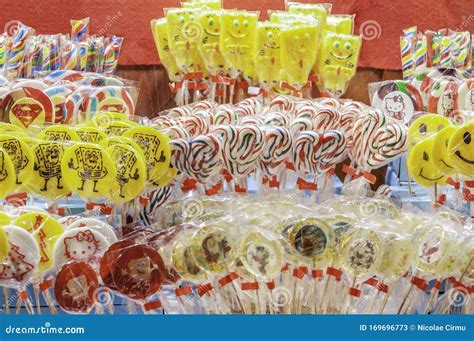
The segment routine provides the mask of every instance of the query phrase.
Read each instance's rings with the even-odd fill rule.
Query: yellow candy
[[[9,225],[11,221],[10,216],[9,216],[6,214],[2,212],[0,212],[0,226],[4,226]]]
[[[122,203],[132,200],[141,193],[145,185],[147,177],[146,166],[142,153],[138,152],[134,147],[123,144],[116,144],[107,148],[107,152],[111,155],[113,160],[115,160],[115,164],[117,171],[115,187],[112,191],[112,201]]]
[[[337,96],[342,95],[346,89],[349,81],[354,76],[356,71],[361,44],[361,36],[338,34],[330,32],[326,32],[322,37],[321,48],[317,70],[322,80],[327,91]]]
[[[157,186],[162,187],[166,186],[167,185],[175,178],[179,171],[170,164],[167,171],[160,177],[156,180],[154,181]]]
[[[21,128],[11,124],[7,123],[0,122],[0,134],[19,134],[17,133],[24,134],[25,132],[25,131],[21,129]]]
[[[155,129],[148,127],[136,127],[125,132],[124,137],[130,138],[138,144],[145,154],[145,159],[147,164],[148,180],[151,186],[159,186],[158,180],[169,171],[170,157],[169,137]]]
[[[280,25],[268,22],[259,22],[257,25],[256,37],[254,49],[254,64],[257,65],[256,71],[259,80],[263,87],[268,91],[270,86],[277,85],[280,79],[279,74],[281,68],[280,55],[281,54],[280,47]]]
[[[292,26],[284,26],[281,30],[281,62],[282,72],[287,78],[290,85],[296,89],[300,89],[306,84],[311,68],[315,61],[317,50],[317,27],[313,25],[294,25]]]
[[[410,126],[408,130],[408,140],[411,146],[413,146],[417,143],[425,139],[429,138],[446,127],[450,125],[449,119],[447,117],[435,114],[428,114],[420,117],[415,120]]]
[[[272,11],[270,14],[270,23],[282,24],[295,25],[300,25],[311,24],[318,25],[317,21],[314,17],[302,14],[292,13],[281,11]]]
[[[132,128],[137,126],[137,124],[133,122],[129,121],[110,121],[102,127],[103,132],[107,135],[113,135],[120,136],[124,134],[124,133]]]
[[[178,81],[182,79],[182,73],[178,66],[177,66],[175,58],[171,52],[170,47],[168,41],[168,35],[166,17],[161,19],[151,21],[152,32],[158,52],[160,60],[163,65],[167,71],[169,77],[171,81]]]
[[[65,183],[70,190],[80,196],[89,199],[93,199],[103,197],[110,197],[116,177],[116,170],[115,163],[110,156],[100,147],[96,145],[85,143],[79,143],[72,146],[65,151],[61,164],[61,168],[63,175],[67,180]]]
[[[31,148],[34,155],[34,169],[31,176],[31,180],[28,185],[28,189],[36,195],[45,198],[53,200],[57,199],[69,193],[69,190],[64,186],[63,179],[63,175],[61,169],[61,161],[64,154],[65,148],[63,143],[52,141],[40,141]]]
[[[456,128],[455,126],[447,126],[436,134],[434,137],[431,155],[433,155],[433,161],[435,166],[438,171],[447,176],[452,175],[456,173],[453,163],[449,154],[449,148],[448,150],[449,141]]]
[[[137,151],[140,153],[142,158],[145,159],[145,155],[143,152],[141,147],[130,138],[125,137],[121,136],[112,136],[102,140],[99,144],[100,146],[107,149],[108,148],[112,146],[119,145],[127,145],[132,147]]]
[[[198,18],[199,11],[194,9],[188,9],[178,8],[176,9],[170,9],[166,12],[166,16],[168,31],[168,40],[170,49],[174,56],[178,67],[185,73],[204,72],[204,64],[197,48],[197,44],[203,33],[203,29]]]
[[[111,122],[119,121],[124,122],[131,122],[126,115],[120,113],[112,112],[102,112],[95,115],[94,115],[93,119],[89,122],[88,126],[95,127],[103,130],[105,126]]]
[[[200,11],[199,18],[200,23],[203,29],[203,33],[198,42],[197,46],[207,69],[211,75],[216,75],[225,72],[225,63],[219,47],[220,33],[220,12],[214,11]]]
[[[439,172],[435,166],[434,159],[434,155],[432,154],[433,146],[433,139],[428,139],[418,143],[410,150],[408,158],[408,169],[413,179],[419,184],[423,186],[434,186],[435,184],[442,185],[446,183],[447,179],[441,172]]]
[[[107,138],[107,135],[99,129],[98,128],[90,127],[81,127],[76,129],[76,132],[82,142],[84,142],[96,144]]]
[[[195,0],[193,1],[189,1],[181,2],[181,6],[184,8],[206,8],[216,10],[218,10],[222,8],[222,4],[221,0]]]
[[[0,227],[0,261],[3,261],[6,256],[7,258],[8,252],[8,241],[5,232],[1,226]]]
[[[62,235],[64,231],[61,224],[55,219],[48,214],[36,212],[30,212],[32,213],[27,213],[17,218],[13,223],[13,224],[26,230],[34,236],[39,247],[40,257],[39,269],[44,271],[52,268],[54,264],[53,255],[54,247],[58,238]]]
[[[241,11],[237,11],[223,11],[220,20],[221,31],[220,40],[220,48],[226,62],[227,67],[230,69],[231,74],[234,78],[243,71],[252,60],[252,50],[255,38],[255,32],[258,19],[258,13],[254,12]]]
[[[21,136],[5,135],[0,135],[0,148],[7,152],[13,164],[15,170],[16,178],[16,185],[20,187],[27,184],[33,171],[33,155],[30,149]]]
[[[336,33],[349,35],[353,34],[354,19],[354,15],[330,15],[327,17],[325,30]]]
[[[448,154],[450,157],[454,166],[458,172],[470,178],[474,177],[474,140],[473,142],[474,134],[474,122],[463,125],[457,129],[452,135],[449,141],[448,150]]]
[[[79,141],[80,139],[79,137],[73,129],[63,125],[54,125],[44,129],[38,134],[38,138],[43,140],[54,141],[60,141],[64,142],[69,141]]]
[[[8,153],[1,149],[0,150],[0,199],[4,198],[8,195],[15,189],[16,179],[15,170],[14,165]]]

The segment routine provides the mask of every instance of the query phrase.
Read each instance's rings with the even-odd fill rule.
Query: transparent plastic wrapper
[[[325,89],[331,94],[336,97],[340,97],[346,90],[349,82],[355,74],[357,66],[362,40],[361,36],[346,35],[329,32],[322,35],[321,51],[318,57],[318,65],[317,72],[321,79]]]

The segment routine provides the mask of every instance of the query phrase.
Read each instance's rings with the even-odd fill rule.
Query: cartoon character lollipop
[[[318,72],[326,90],[337,97],[340,97],[345,91],[349,82],[355,74],[357,66],[359,53],[361,46],[361,36],[346,35],[329,32],[323,35],[321,46],[321,53],[319,57],[318,68]]]
[[[14,165],[8,153],[1,149],[0,150],[0,198],[5,198],[8,194],[14,190],[16,182],[16,174],[15,170]]]
[[[178,66],[177,66],[175,57],[171,52],[170,45],[168,42],[168,30],[166,18],[162,18],[160,19],[151,21],[152,32],[159,55],[160,61],[164,66],[171,81],[175,82],[182,80],[182,72]]]
[[[199,39],[197,45],[197,47],[202,57],[206,67],[209,72],[213,76],[224,73],[225,69],[224,59],[221,53],[219,45],[220,37],[220,11],[205,10],[199,12],[199,20],[204,32]]]
[[[307,25],[288,25],[282,27],[280,36],[281,42],[281,56],[282,76],[286,78],[291,86],[297,90],[301,90],[308,80],[309,73],[313,65],[316,58],[318,37],[317,39],[318,30],[317,26],[312,23]]]
[[[15,170],[16,178],[16,185],[19,187],[28,183],[31,175],[33,171],[33,155],[30,149],[27,144],[22,137],[18,136],[18,137],[11,135],[0,135],[0,148],[8,154],[13,164]]]
[[[110,197],[117,172],[115,164],[109,154],[103,149],[96,145],[85,143],[79,143],[72,146],[65,151],[61,164],[61,170],[64,177],[69,180],[64,184],[73,192],[80,196],[88,198]]]
[[[87,263],[80,261],[73,261],[62,266],[56,277],[54,288],[55,296],[61,308],[67,312],[72,313],[88,313],[95,306],[99,289],[99,282],[95,270]]]
[[[255,65],[257,65],[256,72],[261,86],[268,92],[270,88],[276,85],[280,79],[280,74],[281,64],[280,60],[281,56],[280,30],[280,26],[281,25],[269,22],[258,22],[257,24],[256,37],[253,55]]]
[[[98,129],[94,127],[80,127],[76,129],[76,133],[81,141],[83,142],[97,144],[101,142],[103,140],[107,138],[107,135],[99,129]]]
[[[37,136],[40,139],[50,141],[59,141],[63,142],[72,141],[80,141],[79,137],[73,129],[67,126],[61,125],[54,125],[46,128],[41,131]]]
[[[61,161],[64,155],[65,147],[63,143],[59,142],[53,142],[45,141],[43,142],[39,142],[32,146],[32,151],[34,155],[34,165],[33,172],[30,178],[31,180],[28,185],[29,190],[39,196],[50,199],[57,199],[69,193],[69,191],[63,183],[63,176],[61,168]]]

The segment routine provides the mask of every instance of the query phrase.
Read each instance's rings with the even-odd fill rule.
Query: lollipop
[[[208,182],[213,175],[218,173],[221,169],[222,165],[220,158],[220,142],[213,134],[209,134],[207,135],[201,135],[189,142],[189,153],[186,162],[187,168],[189,173],[193,178],[202,183]]]
[[[31,212],[22,215],[16,219],[13,223],[15,225],[23,228],[34,236],[37,244],[38,244],[40,257],[39,269],[43,271],[47,270],[53,267],[53,251],[56,241],[63,233],[63,229],[57,220],[47,214],[35,212]]]
[[[16,178],[16,185],[22,185],[28,183],[28,182],[33,171],[33,155],[31,150],[21,137],[16,137],[12,135],[0,135],[0,148],[8,154],[13,164],[15,170]]]
[[[318,31],[317,26],[309,24],[307,25],[291,25],[282,27],[280,36],[281,42],[281,64],[283,76],[287,79],[290,86],[297,90],[301,90],[308,80],[309,73],[313,65],[316,58],[317,48],[317,37]]]
[[[408,158],[408,169],[413,179],[422,186],[428,186],[441,185],[445,184],[447,179],[444,174],[438,171],[434,161],[435,157],[432,153],[433,149],[433,139],[428,139],[418,143],[410,150]]]
[[[256,71],[257,75],[262,87],[267,91],[269,91],[271,87],[277,84],[280,79],[279,74],[281,68],[280,61],[280,25],[268,22],[257,22],[256,37],[254,49],[254,62],[257,66]]]
[[[428,94],[428,103],[427,108],[429,112],[438,114],[447,117],[455,117],[457,109],[457,101],[458,81],[449,77],[443,77],[434,82]]]
[[[83,197],[90,198],[109,197],[114,184],[117,173],[116,167],[113,160],[103,149],[95,145],[84,143],[79,143],[72,146],[65,151],[61,163],[61,170],[64,177],[69,180],[64,184],[73,192]]]
[[[114,187],[118,187],[118,190],[112,190],[112,200],[115,202],[126,202],[132,200],[141,193],[145,185],[147,176],[145,161],[141,153],[131,146],[120,144],[111,146],[107,149],[107,153],[114,159],[117,171],[116,176],[116,182]]]
[[[411,145],[412,146],[421,141],[432,136],[446,127],[450,124],[447,118],[439,115],[431,114],[427,114],[419,117],[411,124],[408,130],[408,140]]]
[[[39,142],[32,147],[32,151],[34,155],[34,165],[33,172],[30,176],[30,180],[27,188],[38,196],[54,200],[63,196],[69,193],[69,191],[64,185],[62,180],[63,176],[61,168],[61,161],[63,157],[65,149],[64,145],[59,142],[46,142]]]
[[[321,53],[319,57],[318,68],[318,72],[326,90],[338,97],[344,93],[350,80],[355,75],[361,44],[361,37],[357,36],[338,34],[330,32],[323,35],[323,39],[321,45]]]
[[[449,140],[448,151],[448,156],[451,158],[453,166],[455,167],[458,172],[472,179],[474,172],[474,150],[472,147],[472,137],[474,134],[474,123],[468,123],[455,130],[451,136]]]
[[[153,186],[158,186],[157,181],[166,173],[167,173],[170,162],[170,155],[169,138],[161,132],[149,127],[137,127],[131,129],[124,134],[124,137],[130,138],[137,143],[144,152],[147,165],[147,178],[149,183]]]
[[[266,176],[271,176],[276,175],[278,167],[290,156],[293,140],[289,131],[283,127],[275,127],[273,128],[264,129],[265,137],[265,146],[261,154],[258,159],[259,167]]]
[[[112,226],[100,220],[93,218],[84,218],[78,217],[80,218],[75,220],[65,228],[68,230],[77,228],[86,227],[95,230],[102,234],[107,240],[109,244],[114,244],[117,240],[117,236]]]
[[[80,127],[76,129],[76,133],[81,141],[84,142],[88,143],[97,144],[101,142],[103,140],[107,138],[107,135],[99,129],[92,127]]]
[[[311,218],[307,218],[298,221],[292,226],[289,232],[289,241],[298,255],[316,261],[321,261],[327,256],[334,242],[334,236],[330,227],[323,220]]]
[[[89,32],[89,17],[86,18],[77,20],[72,20],[70,21],[71,25],[71,35],[72,41],[77,42],[84,41],[88,38]]]
[[[51,126],[44,129],[36,136],[40,139],[50,141],[59,141],[63,142],[72,141],[80,141],[79,137],[74,130],[66,126],[59,125]]]
[[[166,18],[168,30],[168,42],[170,49],[174,56],[179,69],[185,73],[192,73],[204,71],[205,67],[197,48],[198,42],[201,38],[203,34],[203,29],[198,17],[198,11],[193,9],[180,9],[170,9],[166,11]]]
[[[471,79],[466,79],[468,80],[464,80],[458,90],[457,98],[458,102],[457,105],[459,110],[474,111],[474,81]]]
[[[94,270],[90,265],[85,262],[75,261],[64,265],[59,271],[56,277],[54,289],[55,296],[61,308],[66,311],[72,313],[88,313],[95,306],[99,289],[99,284],[96,272]]]
[[[200,11],[199,16],[199,20],[203,30],[203,34],[199,39],[197,43],[197,47],[203,59],[205,65],[210,74],[214,76],[223,73],[225,70],[224,59],[219,48],[220,32],[220,12],[216,11]]]
[[[227,66],[230,70],[231,77],[236,78],[247,66],[252,60],[252,49],[254,42],[254,38],[258,16],[258,12],[235,11],[223,11],[220,17],[220,25],[221,29],[220,40],[220,49],[225,60]]]

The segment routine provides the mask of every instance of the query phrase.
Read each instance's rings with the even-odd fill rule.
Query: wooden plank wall
[[[152,117],[161,111],[175,106],[174,100],[169,90],[167,74],[161,65],[145,66],[139,66],[122,66],[118,68],[117,73],[120,77],[137,81],[140,89],[136,113],[141,116],[147,116]],[[383,80],[394,79],[401,79],[401,71],[387,71],[375,69],[361,68],[352,80],[348,89],[344,97],[349,98],[369,104],[368,87],[369,83]]]

